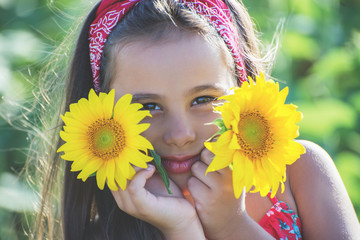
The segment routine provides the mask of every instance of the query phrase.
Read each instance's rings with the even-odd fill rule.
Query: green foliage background
[[[300,124],[301,138],[314,141],[327,150],[334,160],[348,191],[358,216],[360,217],[360,82],[360,0],[243,0],[261,33],[260,37],[265,47],[270,46],[273,36],[278,37],[280,46],[272,75],[281,82],[282,87],[290,86],[288,101],[298,105],[305,117]],[[0,239],[27,239],[25,232],[28,222],[24,214],[33,212],[37,207],[38,197],[19,174],[24,166],[29,145],[26,131],[27,125],[23,118],[24,108],[31,97],[34,83],[28,79],[36,79],[45,60],[66,35],[76,16],[80,15],[95,3],[84,0],[78,1],[66,0],[0,0],[0,158]],[[282,21],[283,29],[279,34],[275,34],[277,27]]]

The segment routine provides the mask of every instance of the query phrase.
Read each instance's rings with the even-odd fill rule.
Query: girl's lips
[[[197,154],[196,155],[178,156],[165,156],[161,157],[162,163],[166,171],[172,173],[184,173],[190,171],[192,164],[199,160],[200,160],[200,156],[201,155]]]

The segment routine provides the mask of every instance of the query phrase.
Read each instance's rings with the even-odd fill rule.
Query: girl
[[[301,141],[307,152],[294,164],[288,167],[284,194],[277,193],[275,198],[263,197],[256,193],[242,194],[238,200],[233,195],[231,170],[225,169],[204,175],[213,155],[204,148],[204,142],[217,131],[215,126],[204,125],[219,117],[211,108],[218,97],[227,94],[227,89],[240,85],[249,76],[253,77],[263,71],[253,27],[247,12],[243,5],[235,0],[102,0],[89,14],[83,26],[74,53],[67,85],[65,109],[71,104],[88,95],[90,89],[107,92],[111,89],[116,89],[116,99],[127,93],[132,93],[133,101],[143,104],[143,108],[151,112],[153,118],[145,119],[152,125],[143,135],[152,143],[170,177],[172,194],[168,194],[160,178],[151,163],[147,169],[139,169],[125,191],[112,192],[108,189],[99,190],[93,177],[84,182],[77,179],[77,173],[71,172],[68,161],[64,170],[59,166],[62,161],[56,154],[47,175],[43,192],[42,212],[48,219],[40,217],[34,237],[42,238],[46,220],[49,227],[49,235],[54,234],[51,214],[47,214],[46,206],[55,178],[52,173],[64,171],[63,202],[61,221],[64,239],[272,239],[352,239],[360,236],[359,225],[350,201],[339,175],[331,159],[324,150],[311,142]]]

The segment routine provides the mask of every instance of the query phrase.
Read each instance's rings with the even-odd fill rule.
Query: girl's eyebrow
[[[145,93],[138,93],[133,95],[132,100],[133,102],[137,102],[141,100],[148,99],[154,100],[158,100],[162,97],[161,96],[157,94]]]
[[[196,93],[204,91],[211,91],[216,92],[225,93],[225,89],[221,87],[215,85],[209,84],[205,85],[203,85],[197,86],[191,89],[188,93],[188,95],[196,94]]]
[[[203,85],[197,86],[189,90],[186,94],[187,95],[192,95],[196,94],[200,92],[206,91],[210,91],[220,93],[225,93],[225,89],[215,85],[207,84],[208,85]],[[161,95],[150,93],[137,93],[133,95],[132,100],[133,102],[137,102],[147,100],[159,100],[163,97]]]

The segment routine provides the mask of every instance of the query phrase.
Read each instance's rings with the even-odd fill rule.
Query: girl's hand
[[[189,179],[188,188],[195,202],[195,207],[202,224],[205,234],[208,239],[229,239],[232,234],[238,230],[242,222],[248,219],[245,208],[245,193],[243,192],[239,199],[235,198],[233,190],[232,177],[232,171],[228,168],[214,172],[210,172],[205,176],[206,169],[211,162],[214,155],[208,150],[204,149],[201,154],[201,161],[195,163],[192,167],[192,171],[193,177]]]
[[[146,169],[142,169],[138,171],[128,185],[124,192],[121,188],[117,191],[112,191],[115,200],[120,209],[129,214],[135,217],[145,221],[157,227],[164,235],[166,239],[193,239],[192,235],[197,239],[204,239],[203,230],[194,208],[187,200],[183,198],[182,194],[179,188],[171,181],[170,188],[173,193],[172,196],[168,194],[165,187],[161,185],[161,178],[154,174],[155,168],[152,164]],[[145,188],[148,180],[147,185],[149,189]]]

